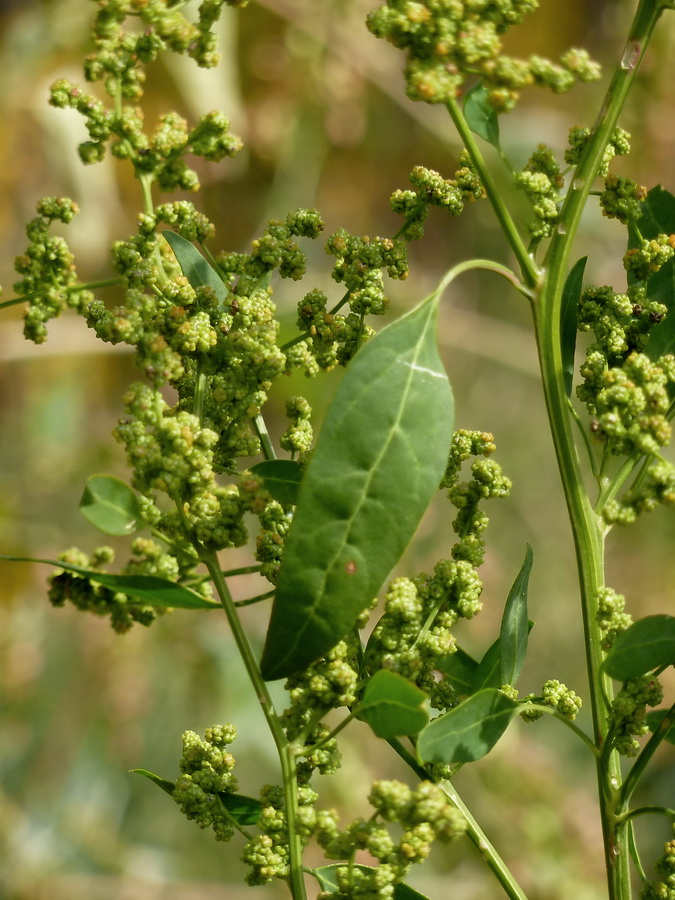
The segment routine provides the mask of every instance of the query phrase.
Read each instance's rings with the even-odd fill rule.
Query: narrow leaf
[[[339,890],[337,879],[337,870],[345,867],[348,863],[341,863],[324,866],[313,870],[315,876],[319,882],[323,891],[333,893],[337,893]],[[400,882],[394,886],[393,900],[429,900],[426,896],[404,883]],[[375,872],[375,868],[356,863],[352,868],[367,873],[371,873]]]
[[[498,637],[485,653],[478,666],[475,672],[471,688],[471,693],[475,693],[485,688],[500,688],[504,683],[501,679],[501,641]]]
[[[222,804],[232,817],[241,825],[252,825],[257,823],[262,809],[262,804],[259,800],[243,795],[233,794],[225,792],[219,792],[218,795]]]
[[[460,695],[467,695],[472,692],[474,679],[479,663],[461,648],[457,646],[454,653],[448,655],[438,662],[437,668],[445,675],[446,679]]]
[[[500,633],[501,685],[509,684],[515,686],[523,665],[527,648],[529,630],[527,610],[527,598],[529,579],[533,561],[532,548],[527,544],[525,559],[508,596],[502,620]]]
[[[666,715],[670,710],[664,708],[648,712],[646,716],[646,722],[651,732],[656,732]],[[675,744],[675,722],[672,722],[665,735],[664,740],[671,744]]]
[[[563,290],[562,299],[561,332],[562,365],[567,395],[571,396],[575,367],[575,356],[579,300],[581,295],[585,267],[588,257],[582,257],[577,261],[568,274]]]
[[[489,93],[481,80],[465,93],[463,110],[468,126],[473,132],[496,148],[499,148],[499,122],[497,113],[488,100]]]
[[[296,512],[285,543],[274,605],[261,665],[264,677],[269,680],[285,677],[329,651],[353,626],[360,612],[368,607],[410,541],[439,484],[446,467],[454,420],[452,393],[436,348],[437,294],[383,330],[359,351],[346,373],[329,408],[312,457],[301,483]]]
[[[263,479],[265,489],[269,492],[274,499],[282,503],[297,505],[299,488],[302,477],[302,469],[297,461],[280,459],[278,460],[266,460],[251,466],[250,471]]]
[[[447,713],[432,721],[419,735],[417,745],[418,757],[422,763],[435,762],[454,763],[475,761],[486,755],[497,742],[518,710],[519,705],[496,689],[485,689],[475,694]]]
[[[141,600],[148,605],[158,608],[212,609],[221,609],[219,604],[205,598],[189,588],[159,577],[146,575],[115,575],[92,570],[55,560],[0,555],[1,560],[40,563],[60,568],[86,577],[92,582]]]
[[[138,768],[130,770],[131,773],[142,775],[150,780],[172,797],[175,789],[175,784],[143,768]]]
[[[161,232],[169,244],[175,255],[183,273],[193,288],[205,285],[210,286],[214,291],[219,301],[224,302],[228,296],[228,289],[219,275],[191,242],[174,232],[166,230]]]
[[[625,631],[618,635],[603,664],[604,671],[611,677],[620,681],[625,681],[661,667],[675,664],[675,617],[664,615],[655,615],[638,620]]]
[[[104,533],[118,536],[131,534],[146,527],[137,495],[127,484],[118,478],[105,475],[94,475],[88,479],[79,504],[80,511],[92,524]]]
[[[358,712],[358,717],[367,722],[378,737],[388,739],[396,736],[417,734],[428,722],[428,714],[421,706],[427,698],[425,693],[399,674],[386,670],[380,670],[369,679]]]

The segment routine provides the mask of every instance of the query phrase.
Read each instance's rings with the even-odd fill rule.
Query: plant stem
[[[675,702],[663,718],[654,732],[637,757],[626,777],[620,793],[620,799],[622,810],[626,807],[635,788],[648,763],[656,750],[663,740],[675,721]]]
[[[462,800],[450,781],[443,779],[437,782],[453,805],[462,812],[467,823],[467,835],[479,852],[501,885],[510,900],[527,900],[526,895],[516,881],[508,867]],[[422,780],[433,780],[424,768],[420,766],[415,758],[401,743],[396,737],[387,741],[395,751],[418,776]]]
[[[535,325],[544,392],[553,440],[573,534],[579,576],[595,743],[602,749],[607,729],[604,697],[612,697],[611,681],[600,671],[603,655],[596,615],[596,594],[604,582],[604,524],[594,512],[584,486],[570,419],[562,363],[561,330],[562,297],[573,243],[591,186],[598,173],[604,152],[662,8],[658,0],[640,0],[624,52],[610,84],[600,112],[581,159],[561,211],[560,226],[552,238],[534,305]],[[631,896],[627,831],[616,827],[616,800],[621,774],[617,752],[599,757],[597,769],[601,814],[610,900],[628,900]]]
[[[297,826],[298,793],[297,780],[297,768],[295,748],[289,743],[280,722],[258,664],[240,621],[230,592],[222,572],[215,551],[202,551],[202,559],[209,572],[227,617],[236,644],[256,694],[276,747],[282,770],[289,852],[289,883],[293,900],[306,900],[302,859],[302,845]]]
[[[264,418],[261,414],[257,414],[253,419],[254,428],[260,441],[261,447],[265,460],[273,460],[277,458]]]

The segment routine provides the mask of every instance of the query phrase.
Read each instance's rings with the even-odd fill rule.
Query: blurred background
[[[236,900],[249,896],[236,842],[223,846],[182,817],[167,797],[128,769],[140,766],[175,779],[182,731],[234,721],[240,735],[233,747],[242,792],[256,794],[262,781],[278,781],[276,759],[221,616],[179,612],[118,638],[104,621],[48,605],[45,566],[0,562],[0,898],[4,900]],[[145,101],[153,115],[177,108],[191,120],[211,109],[223,109],[246,144],[238,158],[216,165],[198,162],[203,189],[194,202],[217,224],[217,249],[245,250],[267,221],[300,206],[319,208],[330,231],[391,235],[400,224],[389,211],[388,196],[406,186],[411,166],[424,165],[452,177],[459,147],[444,111],[405,100],[400,52],[367,33],[363,19],[375,0],[262,0],[241,11],[225,10],[219,29],[224,63],[208,73],[177,57],[151,71]],[[484,613],[457,633],[464,647],[479,656],[496,636],[506,596],[529,541],[536,557],[529,593],[534,630],[521,690],[537,691],[546,678],[558,678],[587,698],[573,552],[547,428],[527,303],[495,275],[466,275],[446,293],[442,313],[441,351],[456,393],[458,426],[493,431],[499,460],[514,483],[511,499],[493,504],[485,566]],[[73,316],[49,324],[49,341],[38,349],[21,338],[21,307],[11,307],[0,317],[0,553],[47,558],[74,544],[87,551],[104,542],[77,512],[83,484],[91,473],[124,474],[123,453],[110,436],[126,387],[135,377],[130,353],[102,344]],[[0,248],[0,282],[10,300],[14,258],[25,246],[24,224],[44,195],[71,195],[82,208],[67,233],[82,279],[107,278],[110,243],[132,233],[141,195],[129,171],[114,159],[84,169],[75,150],[85,131],[77,114],[48,107],[48,85],[59,76],[79,81],[95,4],[86,0],[24,0],[0,3]],[[557,723],[547,720],[531,725],[515,722],[489,758],[461,772],[454,783],[533,900],[596,900],[605,896],[601,845],[594,799],[594,770],[588,751]],[[531,88],[514,115],[502,119],[503,147],[519,167],[539,142],[550,143],[561,157],[570,125],[591,125],[635,5],[627,0],[544,2],[508,46],[511,53],[557,57],[570,46],[584,46],[607,67],[603,81],[558,98]],[[614,170],[675,191],[675,119],[673,105],[675,15],[666,15],[621,123],[633,134],[633,154]],[[629,530],[611,535],[607,582],[623,593],[634,616],[671,610],[675,569],[673,512],[658,511]],[[452,263],[474,255],[510,261],[487,204],[477,204],[456,220],[433,210],[424,240],[412,246],[409,281],[390,285],[395,313],[423,298]],[[317,780],[325,805],[339,807],[346,821],[366,813],[365,795],[373,778],[406,776],[386,747],[372,743],[366,727],[356,723],[344,736],[345,764],[341,776]],[[493,900],[502,892],[467,841],[435,855],[410,881],[434,900]],[[587,280],[623,287],[624,229],[589,208],[576,256],[588,254]],[[449,550],[452,510],[439,496],[398,572],[411,575],[428,569]],[[324,287],[336,300],[342,291],[329,280],[330,261],[317,246],[304,283],[278,283],[275,298],[290,334],[297,301],[310,287]],[[292,378],[275,390],[270,417],[273,432],[282,430],[284,398],[303,392],[320,418],[338,382],[339,371],[312,381]],[[675,806],[674,748],[664,747],[643,786],[640,801]],[[638,822],[648,872],[670,833],[663,821]],[[257,605],[246,613],[254,641],[263,642],[267,612]],[[490,148],[485,149],[517,210],[528,213]],[[233,584],[238,598],[263,590],[254,575]],[[233,553],[226,567],[251,563],[250,547]],[[272,900],[287,896],[282,884],[256,889]]]

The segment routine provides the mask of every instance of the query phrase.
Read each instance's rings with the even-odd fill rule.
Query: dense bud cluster
[[[609,174],[605,179],[605,188],[600,195],[600,204],[603,215],[609,218],[617,218],[621,223],[625,224],[640,217],[641,213],[640,203],[645,199],[647,192],[645,188],[627,178]]]
[[[640,900],[675,900],[675,839],[665,843],[663,854],[658,859],[656,863],[656,869],[660,879],[656,881],[645,882],[640,894]]]
[[[541,143],[528,161],[522,172],[517,174],[516,182],[527,194],[532,204],[535,218],[527,225],[533,237],[538,240],[550,237],[559,217],[558,205],[564,182],[560,167],[549,147]]]
[[[640,751],[640,745],[637,739],[647,733],[646,713],[647,707],[657,706],[663,699],[663,688],[658,679],[649,675],[642,675],[626,682],[613,700],[609,720],[613,743],[620,754],[630,757],[634,756]]]
[[[522,699],[526,701],[534,702],[541,705],[550,706],[567,719],[574,720],[582,707],[582,700],[576,693],[558,680],[552,679],[545,682],[539,695],[535,694],[529,694]],[[520,714],[524,721],[532,722],[538,719],[544,714],[537,710],[525,710]]]
[[[497,3],[458,2],[454,0],[387,0],[387,4],[368,14],[368,27],[375,36],[384,38],[407,53],[405,73],[408,97],[429,103],[445,103],[456,96],[467,76],[481,75],[489,92],[489,100],[497,110],[508,110],[514,106],[523,87],[534,84],[547,87],[557,93],[568,91],[577,80],[592,81],[600,78],[600,70],[583,49],[571,49],[562,56],[559,65],[533,54],[526,61],[502,54],[502,35],[513,26],[522,23],[526,16],[538,8],[538,0],[507,0]]]
[[[236,731],[233,725],[216,725],[206,730],[204,740],[191,730],[183,733],[183,751],[180,763],[181,775],[176,781],[173,797],[186,817],[196,821],[200,828],[213,828],[217,841],[228,841],[235,831],[231,816],[221,802],[220,795],[237,792],[237,781],[233,773],[235,759],[225,748],[236,739]]]
[[[610,162],[616,156],[623,156],[629,154],[631,134],[620,128],[615,128],[605,149],[598,174],[603,177],[607,175]],[[564,155],[565,162],[574,167],[579,163],[581,155],[587,144],[591,133],[590,129],[576,126],[569,131],[569,146]]]
[[[607,586],[598,590],[596,620],[600,628],[602,637],[601,646],[606,651],[610,649],[618,634],[627,629],[632,623],[632,617],[624,611],[625,597]]]

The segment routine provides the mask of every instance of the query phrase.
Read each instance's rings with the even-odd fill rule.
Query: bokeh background
[[[44,566],[0,562],[0,897],[4,900],[238,900],[249,895],[235,842],[222,846],[181,816],[167,797],[128,769],[139,766],[175,778],[182,731],[231,720],[240,731],[234,749],[243,793],[256,793],[261,783],[279,779],[274,755],[223,619],[215,614],[176,613],[120,638],[103,621],[48,606]],[[246,148],[235,160],[200,166],[203,190],[195,202],[217,225],[217,248],[246,249],[267,221],[301,205],[320,208],[331,230],[388,235],[398,228],[387,199],[418,163],[452,176],[459,147],[443,110],[413,105],[403,96],[401,54],[366,31],[363,19],[375,0],[255,0],[243,11],[226,10],[219,28],[224,63],[206,73],[179,58],[151,73],[146,98],[152,116],[175,107],[192,119],[212,108],[225,110]],[[559,678],[587,698],[572,547],[546,423],[527,304],[501,281],[486,273],[464,276],[446,295],[442,313],[441,350],[457,396],[457,425],[493,431],[500,460],[515,484],[511,499],[493,504],[485,568],[485,612],[458,634],[467,650],[480,655],[497,634],[501,610],[528,541],[536,552],[529,599],[535,624],[521,688],[536,691],[547,677]],[[87,551],[103,542],[77,511],[85,478],[99,471],[124,475],[122,452],[110,437],[126,386],[135,377],[130,353],[98,343],[80,320],[69,316],[51,324],[49,341],[39,349],[22,340],[20,307],[11,307],[0,318],[0,553],[50,558],[74,543]],[[115,160],[84,169],[74,151],[84,132],[77,114],[49,108],[47,86],[59,76],[78,80],[95,4],[86,0],[25,0],[0,5],[0,282],[11,299],[12,260],[25,246],[23,226],[42,195],[72,195],[83,210],[67,231],[83,278],[106,278],[110,242],[130,235],[141,196],[129,172]],[[583,746],[553,721],[513,725],[489,758],[459,773],[458,788],[533,900],[597,900],[605,895],[592,761]],[[665,17],[622,122],[634,136],[634,153],[615,170],[675,191],[674,14]],[[624,0],[542,0],[542,7],[508,44],[511,52],[557,56],[571,45],[586,46],[609,69],[619,57],[634,3]],[[673,512],[660,511],[609,540],[608,582],[626,594],[633,615],[672,610],[675,569]],[[390,286],[394,310],[403,311],[426,295],[450,264],[473,255],[510,261],[487,204],[478,204],[457,220],[432,213],[424,241],[413,245],[411,278]],[[519,166],[542,140],[562,152],[570,125],[592,124],[609,76],[560,98],[531,89],[515,114],[502,120],[503,146]],[[374,777],[406,777],[392,757],[358,722],[344,737],[345,763],[341,776],[319,786],[326,804],[340,807],[346,819],[366,813],[365,796]],[[490,900],[502,893],[467,841],[435,855],[410,881],[433,899]],[[623,228],[589,208],[576,255],[589,254],[587,278],[621,287]],[[439,497],[398,571],[409,574],[428,569],[448,550],[451,508]],[[318,247],[306,282],[278,284],[275,297],[290,333],[300,292],[322,285],[338,298],[328,259]],[[289,380],[276,390],[270,415],[273,432],[280,432],[284,397],[302,391],[321,417],[341,373],[314,380]],[[641,801],[675,805],[674,749],[663,748],[643,785]],[[669,834],[663,821],[638,824],[648,870]],[[264,638],[266,611],[256,605],[247,615],[254,642]],[[490,157],[516,210],[527,212],[489,148]],[[254,576],[236,580],[237,598],[262,589]],[[286,896],[282,885],[255,889],[272,900]],[[232,554],[227,566],[250,563],[250,548]]]

